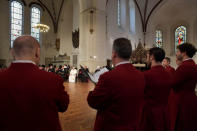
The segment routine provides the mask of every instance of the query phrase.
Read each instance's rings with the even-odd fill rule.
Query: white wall
[[[143,36],[141,22],[139,13],[137,9],[137,7],[135,7],[135,32],[131,32],[130,30],[130,26],[129,5],[129,0],[121,0],[121,25],[119,28],[118,23],[118,4],[117,0],[109,0],[109,2],[107,6],[107,50],[106,54],[108,59],[112,58],[111,57],[112,47],[113,42],[116,38],[123,37],[130,39],[132,44],[133,49],[135,49],[135,44],[136,46],[139,42],[139,39],[143,40]]]
[[[61,54],[62,55],[66,53],[69,56],[71,56],[72,50],[73,48],[72,43],[72,39],[73,23],[73,1],[71,0],[66,0],[64,4],[60,20],[58,35],[58,38],[60,38],[60,49],[59,54]]]
[[[0,17],[2,18],[0,22],[0,41],[1,39],[0,44],[0,59],[7,59],[7,61],[10,61],[10,57],[11,58],[9,49],[10,47],[10,41],[9,37],[10,32],[9,28],[10,30],[10,20],[8,16],[9,16],[9,6],[8,1],[3,1],[1,0],[0,3]]]

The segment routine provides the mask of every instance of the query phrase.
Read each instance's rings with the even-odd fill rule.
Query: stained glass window
[[[163,44],[163,35],[161,30],[156,30],[156,42],[155,46],[161,48],[162,48]]]
[[[122,25],[121,24],[121,6],[120,8],[121,4],[120,6],[120,0],[118,0],[118,26]]]
[[[16,1],[12,1],[10,7],[11,5],[11,48],[13,45],[13,41],[18,37],[22,35],[23,31],[23,6],[20,2]]]
[[[130,19],[129,18],[130,25],[130,31],[131,33],[135,33],[135,4],[133,0],[130,0],[129,3],[130,13],[129,11]]]
[[[182,44],[186,42],[186,27],[185,26],[182,26],[178,27],[175,31],[175,50],[177,46]]]
[[[39,42],[40,40],[40,33],[39,29],[34,28],[36,25],[40,23],[40,18],[41,14],[40,9],[36,7],[32,7],[31,12],[31,35],[37,39]]]

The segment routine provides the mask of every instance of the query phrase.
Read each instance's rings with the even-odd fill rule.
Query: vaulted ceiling
[[[151,16],[155,10],[156,10],[159,5],[168,0],[133,0],[135,4],[140,15],[140,17],[142,25],[143,32],[146,33],[147,28],[148,24],[149,21]],[[106,0],[106,7],[107,5],[110,0]]]
[[[58,29],[59,21],[63,6],[63,5],[65,1],[66,0],[35,0],[35,2],[39,4],[45,9],[46,9],[46,10],[50,16],[53,22],[54,28],[54,32],[57,33]]]
[[[167,19],[172,19],[177,17],[181,17],[182,14],[187,14],[189,16],[193,14],[194,19],[195,17],[197,18],[196,14],[197,10],[197,0],[173,0],[173,2],[168,2],[161,7],[156,13],[156,17],[161,16],[163,17],[160,17],[161,21],[164,21],[165,19],[169,20]]]
[[[140,14],[142,25],[143,32],[146,33],[147,28],[148,24],[149,21],[152,14],[160,4],[164,1],[166,0],[144,0],[146,1],[138,0],[133,0],[135,3]]]

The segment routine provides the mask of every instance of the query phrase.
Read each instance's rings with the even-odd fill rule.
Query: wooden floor
[[[64,83],[66,90],[68,93],[70,97],[70,103],[68,109],[65,113],[61,113],[59,114],[62,127],[63,131],[92,131],[96,115],[96,110],[91,109],[88,105],[87,100],[87,98],[88,92],[94,88],[94,84],[90,83]]]

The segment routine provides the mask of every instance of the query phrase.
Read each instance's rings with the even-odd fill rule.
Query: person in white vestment
[[[73,83],[76,82],[77,70],[76,71],[75,67],[73,67],[70,72],[69,78],[69,82]]]

